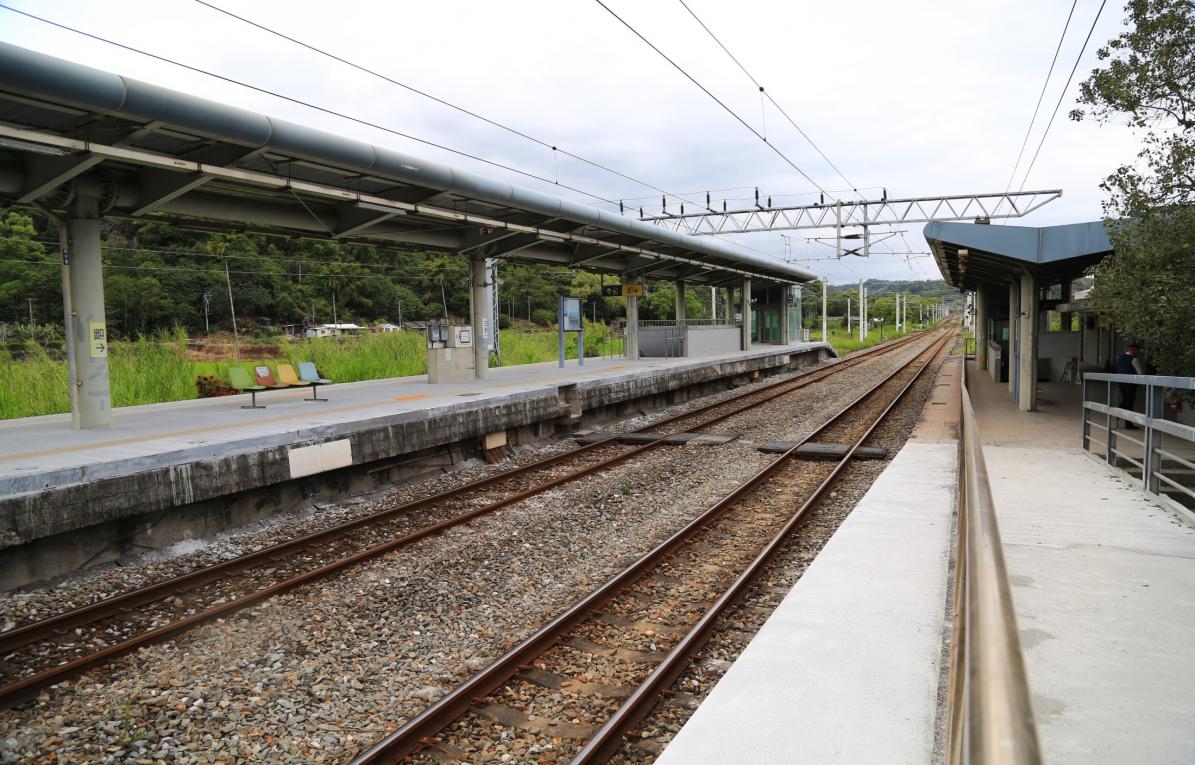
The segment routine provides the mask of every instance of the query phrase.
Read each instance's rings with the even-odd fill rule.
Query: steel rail
[[[44,638],[53,631],[72,628],[114,615],[121,611],[177,594],[184,585],[191,588],[219,580],[232,573],[264,563],[308,546],[372,524],[387,521],[401,514],[420,509],[464,493],[481,489],[573,458],[582,454],[617,442],[618,436],[611,437],[480,479],[359,518],[348,521],[193,571],[56,615],[0,632],[0,656]],[[664,426],[757,394],[771,387],[789,386],[810,376],[829,370],[835,373],[878,354],[889,352],[914,340],[920,333],[915,333],[889,343],[875,346],[832,365],[813,370],[763,388],[745,392],[629,431],[636,432]],[[806,382],[817,382],[830,374]],[[471,513],[461,519],[477,517]],[[805,386],[796,384],[793,389]],[[652,446],[653,442],[640,446]]]
[[[1025,666],[992,494],[972,405],[966,387],[964,374],[961,406],[962,426],[961,452],[962,466],[956,561],[955,600],[948,707],[947,761],[953,765],[1039,765],[1042,761]]]
[[[863,435],[858,438],[829,474],[812,492],[771,540],[653,671],[574,757],[570,765],[588,765],[605,761],[617,751],[628,732],[654,708],[662,692],[676,681],[689,665],[691,659],[707,642],[721,616],[762,572],[788,540],[790,535],[804,519],[810,508],[818,501],[851,461],[858,450],[930,367],[952,335],[948,335],[931,347],[929,357],[897,395],[876,418]]]
[[[217,604],[189,616],[0,687],[0,709],[10,707],[46,687],[100,665],[141,646],[167,639],[202,623],[240,610],[273,596],[337,572],[352,565],[523,500],[554,487],[604,469],[663,444],[670,434],[664,434],[655,440],[478,508],[367,548],[250,593]],[[60,635],[70,628],[90,624],[221,579],[269,561],[280,560],[311,545],[343,536],[348,531],[385,521],[398,515],[538,469],[547,467],[617,440],[617,435],[595,443],[393,508],[257,551],[55,616],[0,633],[0,656],[21,647]],[[850,368],[873,357],[901,348],[925,334],[915,333],[835,363],[774,384],[776,390],[696,425],[704,428]],[[636,432],[673,423],[759,394],[764,387],[736,395],[631,431]]]
[[[430,738],[470,709],[474,701],[494,691],[526,665],[555,644],[561,637],[609,600],[624,586],[637,580],[710,522],[718,517],[741,496],[768,478],[793,456],[799,448],[839,421],[925,353],[924,351],[911,361],[891,373],[834,415],[813,432],[779,456],[716,503],[619,573],[497,659],[351,761],[351,765],[375,765],[379,763],[394,763],[423,747]],[[946,334],[929,347],[935,354],[952,334]]]

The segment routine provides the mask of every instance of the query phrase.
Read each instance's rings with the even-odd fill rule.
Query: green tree
[[[1126,31],[1097,51],[1102,63],[1081,86],[1080,107],[1071,113],[1073,119],[1089,118],[1104,122],[1122,119],[1142,135],[1142,147],[1135,162],[1120,167],[1100,185],[1110,194],[1104,206],[1106,223],[1115,253],[1096,266],[1093,296],[1097,309],[1108,316],[1121,331],[1145,344],[1151,361],[1165,374],[1195,375],[1195,224],[1195,7],[1187,0],[1131,0],[1126,7]]]

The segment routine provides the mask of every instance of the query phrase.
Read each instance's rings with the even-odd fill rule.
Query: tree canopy
[[[1142,135],[1142,147],[1134,162],[1120,166],[1100,186],[1110,194],[1103,209],[1115,253],[1097,266],[1093,298],[1098,309],[1129,337],[1143,343],[1153,364],[1163,373],[1195,376],[1195,191],[1195,7],[1187,0],[1131,0],[1126,7],[1126,31],[1097,51],[1101,64],[1081,86],[1080,107],[1071,113],[1073,119],[1124,120]]]

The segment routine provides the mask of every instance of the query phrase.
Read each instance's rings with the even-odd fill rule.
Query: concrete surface
[[[1000,525],[1044,759],[1055,765],[1070,763],[1195,763],[1195,545],[1195,530],[1102,464],[1084,454],[1079,447],[1080,399],[1056,395],[1057,407],[1038,413],[1015,412],[1004,385],[995,385],[984,375],[968,374]]]
[[[905,444],[741,655],[658,759],[658,765],[764,765],[771,763],[930,763],[936,734],[949,562],[952,551],[952,521],[957,502],[958,464],[957,424],[959,364],[946,364],[918,429],[920,439]]]

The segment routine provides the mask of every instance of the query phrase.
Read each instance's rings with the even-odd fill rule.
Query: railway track
[[[469,762],[511,755],[510,761],[533,761],[550,749],[559,762],[571,755],[573,764],[603,762],[620,748],[625,736],[651,709],[708,638],[721,614],[745,591],[830,487],[888,414],[932,364],[954,335],[946,333],[781,455],[679,531],[512,649],[353,760],[353,765],[397,762],[411,756],[417,762]],[[797,449],[818,439],[848,444],[845,455],[836,462],[802,460]]]
[[[920,333],[859,353],[841,362],[669,417],[632,432],[661,431],[662,437],[637,446],[622,445],[613,437],[420,499],[408,502],[298,538],[0,633],[0,707],[13,706],[44,688],[101,665],[141,646],[173,637],[199,624],[223,616],[364,561],[662,446],[666,435],[707,429],[729,418],[920,340]],[[418,525],[413,523],[414,512],[421,511]]]

